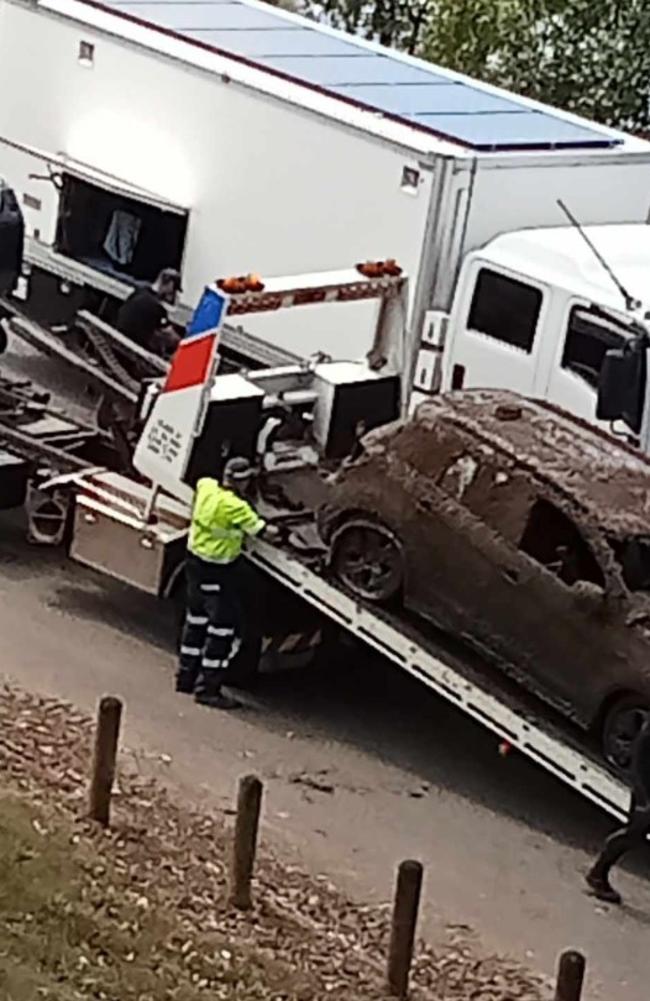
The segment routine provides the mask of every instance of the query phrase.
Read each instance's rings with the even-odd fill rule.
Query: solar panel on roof
[[[352,96],[363,103],[375,106],[381,106],[388,111],[409,116],[420,114],[449,114],[454,113],[473,114],[500,111],[522,111],[521,105],[502,97],[459,83],[451,83],[441,78],[441,82],[427,85],[415,84],[384,86],[353,85],[335,86],[333,90],[346,96]]]
[[[368,84],[384,85],[395,84],[414,84],[449,83],[449,77],[432,71],[423,70],[373,53],[368,54],[365,50],[360,49],[350,56],[324,56],[317,59],[293,55],[274,58],[272,67],[291,76],[313,83],[329,87],[337,85]]]
[[[248,58],[280,56],[293,52],[305,56],[317,56],[322,53],[346,55],[355,50],[354,46],[335,38],[331,39],[314,30],[290,27],[283,30],[269,30],[225,31],[205,29],[189,30],[182,33],[186,36],[199,39],[220,48]]]
[[[363,47],[352,35],[342,38],[322,30],[310,21],[291,21],[272,8],[263,9],[240,0],[102,0],[107,7],[174,32],[190,41],[199,41],[311,86],[316,86],[336,97],[342,97],[470,148],[482,150],[612,147],[622,140],[588,124],[570,122],[552,109],[535,111],[515,95],[503,96],[459,80],[439,67],[413,64],[387,49],[379,52]]]
[[[479,150],[492,150],[522,148],[553,148],[596,147],[604,145],[602,135],[595,131],[540,112],[522,107],[511,112],[482,113],[462,115],[426,114],[413,116],[414,121],[421,122],[440,134],[455,136],[464,144]],[[550,128],[547,118],[553,118]]]
[[[277,15],[244,4],[235,0],[226,0],[219,2],[188,3],[175,0],[163,4],[149,1],[137,4],[137,16],[176,31],[185,32],[189,30],[199,31],[205,29],[266,29],[277,30],[278,25]],[[283,27],[294,27],[284,22]]]

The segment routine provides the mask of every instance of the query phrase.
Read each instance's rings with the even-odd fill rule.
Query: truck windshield
[[[638,537],[631,537],[621,542],[617,541],[614,545],[615,554],[622,569],[626,586],[632,591],[650,591],[650,536],[640,536]]]

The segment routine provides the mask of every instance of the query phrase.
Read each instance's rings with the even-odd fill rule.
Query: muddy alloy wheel
[[[641,696],[630,695],[622,698],[612,706],[607,714],[603,728],[602,744],[604,757],[617,771],[624,775],[629,773],[631,765],[633,744],[644,722],[650,714],[650,704]]]
[[[337,578],[357,597],[377,603],[385,603],[396,597],[401,589],[403,580],[403,567],[402,554],[397,540],[387,528],[378,523],[359,519],[346,523],[334,532],[332,539],[332,551],[331,566]]]

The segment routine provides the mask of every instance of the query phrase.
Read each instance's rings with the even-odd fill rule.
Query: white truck
[[[286,274],[325,270],[380,254],[395,258],[411,277],[402,368],[406,407],[412,391],[422,395],[451,385],[508,387],[548,398],[595,420],[594,374],[603,325],[583,313],[593,304],[609,309],[623,306],[605,272],[599,271],[557,205],[561,198],[585,226],[615,225],[598,235],[606,252],[636,271],[647,266],[647,222],[650,205],[650,144],[251,0],[187,4],[156,0],[0,0],[0,87],[11,99],[0,104],[0,172],[18,193],[26,220],[26,267],[19,293],[31,318],[62,327],[83,307],[106,317],[137,282],[150,281],[162,265],[182,269],[183,298],[177,319],[184,323],[206,282],[229,271]],[[247,319],[247,334],[233,327],[224,331],[224,348],[250,364],[275,365],[323,351],[336,359],[363,359],[369,344],[368,304],[358,303],[334,326],[325,311],[308,317],[263,315]]]

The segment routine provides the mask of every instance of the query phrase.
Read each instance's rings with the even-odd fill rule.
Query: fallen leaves
[[[119,773],[120,795],[114,804],[114,827],[106,832],[81,817],[92,744],[92,722],[67,705],[14,690],[0,690],[0,769],[10,787],[29,794],[30,802],[62,810],[74,827],[67,841],[74,851],[91,845],[98,870],[89,874],[92,905],[116,920],[125,905],[130,910],[124,936],[140,934],[154,911],[162,907],[175,928],[165,941],[151,942],[151,969],[182,955],[193,989],[213,998],[273,1001],[318,1001],[326,996],[342,1001],[369,1001],[384,997],[383,978],[391,908],[356,906],[337,892],[325,877],[313,880],[262,845],[253,882],[254,909],[244,915],[227,907],[227,876],[230,848],[230,808],[213,817],[174,802],[163,787],[121,766]],[[413,969],[413,1001],[515,1001],[539,1001],[544,994],[540,980],[517,964],[500,957],[481,957],[469,935],[456,929],[451,941],[432,949],[419,945]],[[326,770],[296,773],[289,780],[326,796],[336,792]],[[220,938],[222,944],[207,957],[204,944],[206,935]],[[138,953],[132,943],[122,955],[135,968]],[[79,975],[92,977],[82,961]],[[277,811],[275,817],[289,821],[288,813]],[[111,964],[111,957],[104,949],[102,963]],[[163,995],[184,1001],[185,994]],[[423,785],[416,792],[427,794]]]

